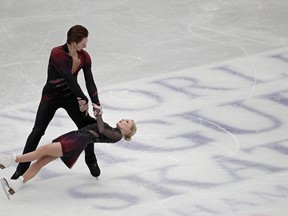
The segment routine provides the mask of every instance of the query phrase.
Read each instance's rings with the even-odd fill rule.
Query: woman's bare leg
[[[60,142],[54,142],[56,143],[47,144],[40,147],[35,150],[35,151],[21,155],[20,155],[16,157],[16,161],[17,163],[24,162],[28,162],[40,159],[45,156],[52,156],[57,158],[63,156],[63,154],[61,144]]]
[[[28,181],[34,177],[40,170],[40,169],[46,165],[50,162],[58,158],[60,157],[58,157],[47,155],[44,156],[33,163],[32,164],[28,169],[23,175],[24,180],[23,181],[24,183]]]
[[[26,182],[32,178],[39,172],[41,168],[50,162],[62,156],[63,156],[63,154],[62,147],[60,142],[54,142],[56,143],[47,144],[40,147],[35,150],[35,151],[21,155],[20,155],[16,157],[16,161],[17,163],[35,161],[23,175],[24,180],[24,184]]]

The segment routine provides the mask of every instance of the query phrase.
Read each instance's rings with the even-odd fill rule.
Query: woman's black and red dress
[[[63,155],[61,158],[68,168],[72,168],[81,153],[86,147],[92,143],[113,143],[117,142],[122,139],[122,135],[120,129],[116,128],[113,128],[103,121],[101,116],[97,116],[97,122],[89,125],[76,131],[72,131],[60,136],[52,141],[55,142],[60,142],[62,147]]]

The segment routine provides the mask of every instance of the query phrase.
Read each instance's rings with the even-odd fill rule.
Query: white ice
[[[8,201],[3,191],[0,191],[0,215],[34,215],[89,216],[94,215],[109,216],[286,216],[288,211],[288,141],[287,128],[288,89],[287,85],[288,73],[288,1],[256,0],[142,0],[25,0],[0,0],[0,102],[1,136],[0,153],[21,153],[27,137],[33,126],[42,88],[46,80],[47,64],[51,48],[65,43],[67,30],[74,24],[83,24],[90,32],[87,50],[92,57],[94,77],[104,109],[104,119],[110,124],[127,117],[135,119],[139,130],[131,142],[122,141],[117,144],[95,144],[95,150],[102,172],[98,180],[90,176],[82,155],[70,171],[59,159],[49,164]],[[59,110],[48,128],[39,145],[49,143],[53,138],[76,128],[63,110]],[[0,171],[0,177],[10,177],[14,171],[15,167]],[[85,87],[81,73],[78,79],[84,91]]]

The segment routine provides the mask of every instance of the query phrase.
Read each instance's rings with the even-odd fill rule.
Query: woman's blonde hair
[[[130,141],[132,136],[137,132],[137,128],[136,124],[134,120],[132,120],[132,125],[130,129],[130,133],[124,136],[124,138],[126,141]]]

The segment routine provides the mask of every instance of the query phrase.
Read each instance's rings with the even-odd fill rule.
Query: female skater
[[[1,183],[8,199],[23,186],[23,184],[33,178],[40,170],[43,167],[52,161],[60,157],[67,167],[71,169],[77,160],[80,154],[86,147],[89,144],[97,142],[106,143],[114,143],[119,141],[123,138],[128,141],[130,140],[137,130],[135,122],[131,119],[125,119],[121,120],[117,123],[115,128],[113,128],[103,121],[101,107],[93,104],[94,115],[97,122],[89,125],[76,131],[72,131],[58,137],[51,142],[53,143],[44,145],[32,152],[21,155],[0,155],[0,168],[3,169],[8,167],[15,163],[18,163],[35,161],[22,176],[15,180],[13,179],[2,178]]]
[[[80,25],[75,25],[68,30],[67,35],[67,41],[64,45],[53,48],[50,55],[47,74],[47,81],[43,88],[41,100],[38,109],[33,129],[27,139],[23,152],[24,154],[35,150],[41,138],[44,134],[48,125],[56,113],[57,109],[62,108],[66,110],[69,116],[79,129],[85,126],[89,123],[93,123],[94,119],[84,120],[85,115],[88,109],[88,99],[81,89],[77,81],[77,76],[81,69],[82,69],[84,75],[87,91],[93,104],[100,105],[96,86],[94,82],[91,67],[91,59],[89,55],[85,50],[88,40],[88,30],[84,27]],[[100,175],[100,171],[94,151],[94,145],[93,143],[85,148],[85,161],[89,169],[92,176],[97,177]],[[29,162],[25,163],[19,163],[17,169],[10,179],[16,179],[24,173],[28,168],[30,164]]]

